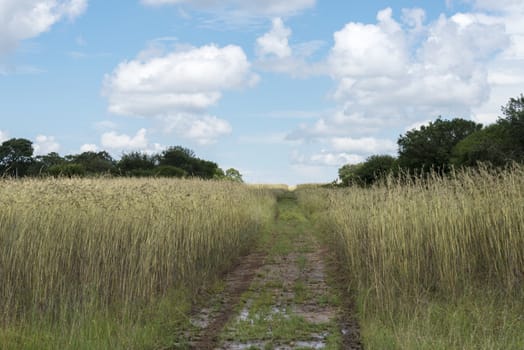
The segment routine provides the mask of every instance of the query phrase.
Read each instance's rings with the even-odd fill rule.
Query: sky
[[[62,155],[105,150],[116,158],[129,151],[158,152],[170,146],[180,145],[193,149],[198,157],[217,162],[223,169],[238,168],[248,183],[327,183],[337,178],[337,170],[344,164],[361,162],[373,154],[396,154],[398,136],[438,117],[461,117],[489,125],[501,115],[500,107],[524,92],[524,0],[397,0],[393,1],[253,0],[0,0],[0,142],[16,136],[33,140],[36,155],[57,152]]]

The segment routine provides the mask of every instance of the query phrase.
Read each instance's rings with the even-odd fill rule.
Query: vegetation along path
[[[279,196],[277,217],[273,226],[264,234],[257,250],[240,261],[238,265],[227,277],[219,292],[212,294],[206,306],[195,312],[191,320],[194,329],[186,335],[188,340],[186,344],[181,344],[179,348],[198,349],[340,349],[360,349],[358,326],[352,317],[350,303],[342,288],[337,288],[330,268],[326,268],[327,254],[322,248],[314,234],[312,224],[304,215],[297,202],[293,192],[286,192]]]

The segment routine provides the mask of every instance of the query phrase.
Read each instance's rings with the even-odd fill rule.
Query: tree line
[[[339,176],[340,182],[343,186],[356,185],[370,185],[389,174],[409,173],[416,175],[423,175],[431,172],[444,175],[455,169],[465,167],[475,167],[485,164],[495,167],[504,167],[514,162],[524,163],[524,94],[516,98],[511,98],[507,104],[501,108],[504,117],[499,117],[496,123],[487,126],[459,118],[444,120],[440,117],[426,125],[419,128],[408,131],[397,139],[398,151],[398,157],[387,155],[373,155],[369,157],[362,163],[345,165],[339,169]]]
[[[26,177],[64,176],[69,177],[99,176],[103,175],[133,177],[174,177],[178,178],[191,177],[206,179],[225,179],[243,183],[242,176],[238,170],[231,168],[224,171],[214,162],[198,158],[192,150],[181,146],[170,147],[160,153],[150,154],[136,151],[123,154],[119,160],[114,159],[107,151],[94,152],[90,151],[72,155],[61,156],[55,152],[44,155],[35,156],[32,141],[22,138],[13,138],[3,142],[0,146],[0,176],[17,178]]]

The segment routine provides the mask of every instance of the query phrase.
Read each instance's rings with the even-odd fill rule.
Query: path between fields
[[[352,315],[350,298],[343,292],[343,288],[333,288],[333,272],[329,273],[325,263],[327,254],[312,233],[312,225],[304,216],[297,204],[296,199],[291,192],[279,200],[279,213],[274,226],[267,234],[259,250],[243,258],[238,265],[226,278],[223,291],[212,296],[206,306],[194,314],[191,320],[194,330],[189,336],[190,340],[185,348],[194,349],[234,350],[277,349],[361,349],[358,326]]]

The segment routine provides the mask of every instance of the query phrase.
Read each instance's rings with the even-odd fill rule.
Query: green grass
[[[433,300],[422,303],[403,312],[399,312],[392,318],[385,314],[372,314],[364,315],[362,325],[362,334],[366,342],[367,349],[469,349],[524,349],[524,337],[522,333],[524,322],[522,318],[524,311],[522,300],[513,302],[477,291],[476,293],[465,296],[453,302],[442,300]]]
[[[149,304],[146,309],[137,309],[130,313],[133,317],[121,315],[118,309],[110,311],[72,314],[68,317],[69,323],[67,327],[63,324],[44,319],[35,319],[0,329],[1,350],[15,349],[40,350],[71,349],[155,349],[179,341],[177,331],[191,328],[187,316],[191,309],[191,295],[180,290],[173,294],[169,295]]]

